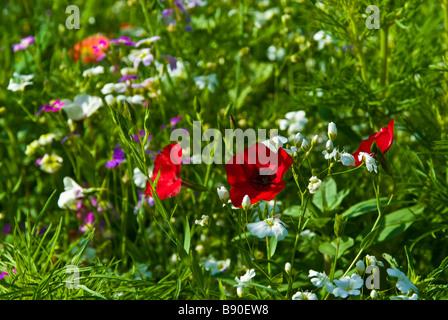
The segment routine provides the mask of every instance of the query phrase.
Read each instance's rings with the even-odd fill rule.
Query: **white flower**
[[[285,137],[278,135],[267,140],[260,142],[263,144],[267,146],[271,151],[278,152],[279,148],[282,148],[284,144],[286,144],[288,141],[289,140]]]
[[[324,156],[326,160],[328,160],[335,157],[337,150],[334,146],[333,142],[330,140],[328,140],[326,144],[326,151],[325,149],[322,153]]]
[[[103,106],[103,102],[102,102],[101,98],[84,94],[76,95],[73,101],[66,99],[60,101],[66,104],[62,108],[66,113],[69,118],[75,121],[81,120],[89,117],[101,107]]]
[[[27,75],[20,75],[19,73],[15,72],[14,71],[13,75],[18,81],[19,82],[15,82],[13,78],[10,79],[7,89],[11,91],[23,91],[26,86],[31,85],[34,83],[30,80],[33,80],[34,76],[33,74]]]
[[[140,171],[138,167],[135,167],[133,171],[133,179],[134,183],[137,187],[142,188],[142,189],[146,187],[147,179],[145,175]],[[152,164],[149,168],[148,173],[149,171],[149,176],[151,179],[153,166]]]
[[[360,152],[358,156],[358,160],[362,162],[364,157],[366,165],[368,171],[370,172],[375,171],[376,174],[377,172],[377,166],[375,158],[374,158],[369,154],[364,152]]]
[[[145,45],[150,45],[155,42],[159,40],[160,40],[160,36],[154,36],[152,37],[143,39],[138,41],[135,45],[137,48],[144,44]]]
[[[416,286],[409,280],[405,274],[396,268],[388,268],[387,271],[388,275],[393,277],[397,277],[398,278],[398,282],[396,284],[397,289],[401,292],[405,294],[409,294],[409,293],[412,289],[414,292],[418,292],[418,290]]]
[[[331,36],[324,31],[318,31],[315,35],[314,33],[313,39],[318,42],[318,50],[322,50],[327,44],[332,43],[333,40],[332,40]]]
[[[351,276],[352,277],[347,276],[339,279],[340,280],[334,280],[334,284],[337,286],[332,292],[335,297],[347,298],[350,295],[360,295],[360,290],[359,290],[363,285],[363,281],[361,277],[357,274],[356,273]]]
[[[48,155],[50,154],[45,154],[40,160],[38,163],[40,167],[40,169],[48,173],[54,173],[59,170],[62,166],[63,158],[53,153],[54,154]]]
[[[145,100],[145,99],[142,95],[138,95],[139,94],[129,97],[126,98],[127,101],[132,104],[136,104],[141,105]]]
[[[273,236],[277,237],[278,242],[282,240],[287,236],[288,232],[286,228],[286,224],[279,219],[276,214],[276,216],[266,219],[266,220],[250,223],[246,226],[251,233],[259,238],[263,238]]]
[[[52,133],[47,133],[49,134],[45,134],[41,135],[37,141],[38,141],[39,145],[44,146],[50,144],[56,137],[56,135]]]
[[[104,67],[102,66],[99,66],[91,68],[85,70],[82,75],[84,77],[92,76],[102,74],[104,73]]]
[[[40,145],[38,140],[33,140],[26,148],[25,153],[27,156],[31,156],[35,154],[38,149],[39,149]]]
[[[383,262],[378,260],[375,256],[367,255],[366,254],[366,259],[368,259],[370,264],[370,265],[375,266],[379,266],[384,267],[384,266]]]
[[[201,220],[195,220],[195,224],[197,224],[201,226],[201,227],[205,227],[208,224],[209,216],[206,215],[202,215]]]
[[[303,230],[300,234],[300,237],[307,240],[312,239],[316,234],[310,230],[308,229]]]
[[[314,176],[309,179],[309,182],[310,180],[308,187],[310,193],[312,194],[316,193],[316,192],[321,185],[322,183],[322,181],[315,176]]]
[[[216,74],[211,74],[207,75],[194,77],[194,79],[196,86],[198,86],[199,89],[202,90],[206,87],[213,93],[215,90],[215,88],[218,84],[218,82]]]
[[[68,177],[64,177],[63,181],[64,185],[64,192],[61,193],[58,200],[58,206],[62,209],[69,209],[76,210],[76,204],[79,199],[83,197],[83,188],[76,183],[72,178]]]
[[[334,286],[330,281],[329,277],[324,273],[326,272],[320,273],[314,270],[310,270],[309,273],[310,280],[313,285],[319,288],[324,287],[324,285],[327,291],[328,292],[332,292],[334,288]]]
[[[267,52],[267,56],[270,61],[280,61],[284,60],[285,54],[285,49],[281,47],[279,48],[278,48],[273,45],[272,45],[268,47]]]
[[[279,121],[279,125],[281,130],[287,130],[288,135],[291,140],[294,139],[294,135],[299,132],[303,131],[304,127],[308,122],[305,111],[301,110],[297,111],[294,111],[286,113],[285,116],[286,119],[280,119]]]
[[[223,272],[229,268],[230,264],[230,259],[222,260],[217,260],[213,257],[209,257],[207,260],[202,262],[202,264],[207,271],[210,271],[212,276],[217,274]]]
[[[413,295],[409,297],[404,295],[401,295],[394,297],[389,298],[392,300],[418,300],[418,296],[415,292]]]
[[[107,95],[113,93],[118,93],[122,94],[122,93],[126,92],[127,88],[126,84],[122,82],[118,82],[120,83],[109,83],[105,84],[101,90],[101,91],[103,95]]]
[[[239,282],[237,283],[239,284],[233,286],[238,287],[246,287],[250,286],[246,283],[248,282],[254,277],[255,277],[256,274],[254,269],[249,269],[251,270],[247,270],[245,274],[239,278],[237,277],[235,277],[235,281]]]
[[[318,300],[316,294],[309,292],[301,292],[299,291],[292,296],[292,300]]]
[[[349,153],[345,152],[344,152],[340,154],[340,159],[339,161],[345,166],[354,166],[355,164],[355,159],[353,155]]]
[[[310,150],[310,146],[309,142],[305,139],[302,140],[301,148],[303,152],[308,152]]]
[[[248,195],[245,195],[242,201],[242,208],[247,211],[250,207],[251,205],[251,201]]]
[[[223,186],[219,187],[221,188],[217,188],[217,192],[219,199],[223,202],[223,206],[225,206],[228,202],[230,198],[229,193],[229,191]]]

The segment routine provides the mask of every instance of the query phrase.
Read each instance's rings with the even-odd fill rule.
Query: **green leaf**
[[[321,186],[313,196],[313,202],[322,212],[335,210],[339,206],[342,201],[348,194],[350,190],[343,190],[337,193],[337,187],[336,183],[334,179],[330,177],[323,182]]]
[[[335,239],[331,242],[325,242],[319,245],[319,251],[323,254],[327,254],[332,257],[336,256],[337,241],[339,240]],[[338,258],[341,257],[344,252],[348,249],[353,246],[354,242],[354,239],[350,237],[346,236],[342,236],[340,240],[339,250],[338,254]]]
[[[380,228],[379,224],[375,229],[371,230],[362,241],[360,247],[361,250],[364,250],[370,247],[374,242]]]
[[[419,215],[424,211],[425,207],[419,204],[414,206],[402,209],[388,214],[380,220],[380,225],[385,227],[379,232],[377,240],[379,242],[385,241],[389,240],[405,231],[408,228],[417,220]]]

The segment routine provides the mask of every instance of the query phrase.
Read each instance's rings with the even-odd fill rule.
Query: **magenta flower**
[[[20,43],[16,44],[15,43],[12,47],[14,52],[15,52],[19,50],[25,50],[27,47],[35,42],[35,38],[33,36],[29,36],[22,39],[21,39]]]
[[[79,227],[79,231],[84,232],[86,232],[92,229],[93,226],[95,221],[95,217],[93,212],[89,212],[84,219],[84,224]]]
[[[113,154],[112,159],[107,162],[105,166],[107,168],[111,168],[116,167],[121,163],[125,161],[125,154],[123,150],[120,148],[118,143],[117,146],[114,150]]]
[[[112,39],[109,41],[119,45],[122,44],[130,46],[134,46],[135,44],[135,42],[130,40],[132,39],[129,37],[122,36],[117,39]]]
[[[65,104],[66,103],[59,101],[61,100],[57,100],[44,105],[42,105],[40,109],[34,116],[36,116],[42,112],[44,111],[47,112],[55,112],[60,110]]]
[[[97,56],[96,60],[97,62],[102,61],[105,57],[106,55],[103,50],[106,49],[109,45],[108,41],[101,39],[100,41],[99,39],[98,45],[94,45],[92,46],[93,52],[93,54]]]
[[[10,276],[9,275],[7,272],[4,272],[0,273],[0,280],[5,278],[6,276]],[[17,273],[16,269],[14,267],[13,272],[13,273]]]

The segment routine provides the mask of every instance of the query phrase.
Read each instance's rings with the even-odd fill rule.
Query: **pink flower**
[[[15,52],[19,50],[25,50],[27,47],[35,42],[35,38],[33,36],[29,36],[22,39],[21,39],[20,43],[16,44],[15,43],[12,47],[14,52]]]

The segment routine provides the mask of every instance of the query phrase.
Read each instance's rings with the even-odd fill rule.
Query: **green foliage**
[[[448,50],[448,1],[398,0],[208,1],[206,5],[180,11],[173,1],[137,0],[70,1],[80,8],[80,30],[65,28],[67,1],[8,1],[0,5],[0,86],[0,264],[0,271],[9,274],[0,279],[0,299],[239,299],[235,278],[254,268],[257,276],[242,290],[244,299],[290,299],[297,290],[315,292],[321,300],[335,298],[313,285],[308,276],[310,270],[323,271],[333,279],[354,274],[359,260],[369,263],[367,255],[377,257],[388,268],[398,267],[417,286],[419,299],[448,299],[448,251],[447,244],[448,214],[448,68],[446,62]],[[301,132],[308,141],[316,134],[320,140],[307,154],[299,150],[291,168],[285,175],[286,188],[272,202],[260,201],[247,212],[222,203],[215,190],[222,185],[228,187],[225,164],[183,164],[181,174],[184,185],[177,196],[162,200],[156,195],[141,199],[142,188],[134,183],[136,168],[148,179],[155,153],[171,142],[171,118],[183,116],[177,127],[193,131],[193,121],[201,121],[201,130],[216,128],[224,135],[225,129],[278,129],[287,112],[304,110],[308,121]],[[159,35],[161,39],[151,44],[154,61],[148,66],[138,65],[136,83],[151,79],[145,90],[133,88],[131,93],[144,95],[146,106],[130,101],[108,104],[101,90],[107,83],[118,83],[123,67],[132,68],[129,46],[110,51],[102,61],[86,64],[72,59],[74,45],[89,36],[100,33],[115,39],[125,35],[137,40]],[[393,146],[382,156],[389,165],[378,165],[379,174],[368,172],[365,165],[352,169],[323,157],[329,121],[337,124],[338,132],[335,147],[352,154],[362,140],[386,125],[390,119],[395,119]],[[65,111],[37,113],[43,105],[55,100],[73,99],[81,93],[101,97],[104,106],[82,121],[68,121]],[[274,237],[259,238],[248,231],[247,224],[279,214],[289,233],[281,242]],[[84,188],[83,207],[73,210],[58,207],[58,198],[64,190],[63,177],[71,177]],[[35,161],[52,152],[62,158],[62,166],[50,174],[42,169]],[[15,72],[23,75],[34,74],[33,84],[18,92],[6,89]],[[366,28],[366,6],[375,5],[380,9],[380,29]],[[127,160],[114,168],[105,168],[118,142]],[[396,279],[388,276],[386,290],[380,292],[379,300],[403,294],[395,287]],[[13,51],[11,46],[30,34],[36,41],[25,50]],[[311,176],[319,177],[323,184],[311,195],[307,187]],[[105,73],[84,78],[84,70],[101,64]],[[51,132],[56,138],[32,148],[34,141]],[[175,24],[169,25],[162,11],[173,7]],[[371,299],[370,291],[363,286],[360,295],[349,299]],[[96,223],[90,226],[83,220],[86,213],[93,213]],[[171,70],[166,56],[176,57],[178,70]],[[207,215],[208,221],[204,226],[197,222]],[[207,265],[217,260],[217,271]],[[76,267],[80,276],[75,278],[71,267]],[[296,148],[291,138],[285,147]],[[291,271],[284,270],[286,262],[292,265]],[[138,143],[134,137],[145,130]],[[290,139],[286,129],[278,132]],[[212,141],[201,141],[202,148]],[[76,279],[77,288],[69,288]]]

